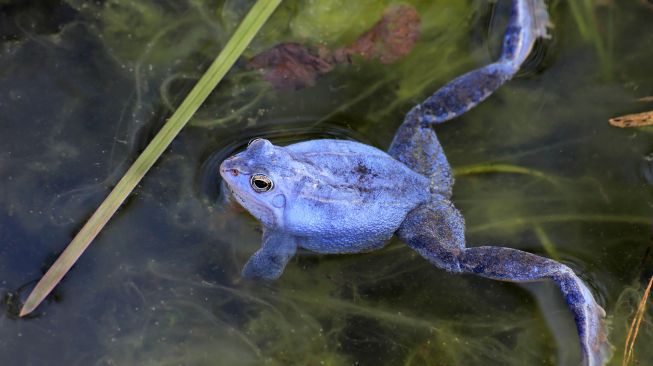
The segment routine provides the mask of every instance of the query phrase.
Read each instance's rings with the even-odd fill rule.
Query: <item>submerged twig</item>
[[[149,170],[226,74],[282,0],[258,0],[243,20],[216,59],[163,127],[133,164],[111,192],[39,282],[26,301],[20,312],[21,317],[27,315],[35,309],[61,280],[74,264]]]
[[[653,282],[653,277],[652,275],[645,290],[641,300],[640,300],[636,314],[631,323],[627,336],[624,349],[624,357],[622,362],[622,366],[626,366],[633,359],[634,351],[634,346],[645,312],[647,302]]]

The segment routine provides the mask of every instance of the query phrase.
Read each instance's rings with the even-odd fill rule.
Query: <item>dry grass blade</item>
[[[633,358],[634,354],[634,345],[645,313],[647,301],[650,294],[650,291],[653,284],[653,275],[650,279],[638,306],[636,314],[631,323],[627,336],[624,349],[624,355],[622,363],[622,366],[628,365]]]
[[[612,118],[609,121],[610,124],[614,126],[623,128],[630,127],[639,127],[644,126],[653,125],[653,111],[648,111],[650,112],[646,112],[635,114],[631,114],[623,116]]]
[[[163,127],[129,169],[105,200],[99,207],[39,282],[26,301],[20,312],[20,316],[24,316],[32,312],[45,298],[60,281],[82,254],[124,201],[177,135],[233,65],[282,0],[258,0],[243,20],[223,49],[209,68]]]

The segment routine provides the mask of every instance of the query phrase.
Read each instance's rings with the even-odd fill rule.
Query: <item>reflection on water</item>
[[[221,47],[251,2],[167,1],[50,1],[38,5],[3,1],[0,107],[0,283],[4,309],[0,319],[0,360],[3,364],[192,365],[318,364],[573,365],[579,356],[572,321],[554,288],[541,285],[520,286],[438,271],[398,241],[375,253],[341,256],[320,256],[306,252],[293,259],[281,279],[272,283],[240,279],[240,268],[261,243],[259,225],[244,212],[229,209],[220,199],[217,167],[223,158],[244,147],[251,138],[264,135],[280,145],[317,137],[353,139],[385,149],[406,111],[445,81],[494,57],[505,16],[503,2],[494,10],[483,1],[411,1],[422,15],[422,36],[409,55],[390,66],[356,59],[319,79],[315,87],[297,91],[274,91],[241,63],[236,66],[50,298],[31,319],[16,319],[18,304],[123,173]],[[469,245],[500,244],[557,258],[574,268],[589,283],[612,318],[611,340],[618,349],[612,364],[618,365],[629,321],[653,267],[650,246],[651,135],[648,129],[612,129],[607,118],[652,108],[636,99],[653,95],[651,70],[652,12],[643,2],[578,5],[551,1],[555,35],[519,75],[492,98],[458,120],[436,128],[453,166],[459,171],[453,199],[467,219]],[[345,45],[378,19],[387,1],[371,0],[355,5],[342,1],[285,2],[247,52],[249,57],[281,41],[332,42],[331,46]],[[653,329],[646,321],[639,333],[635,356],[641,364],[653,363]],[[501,172],[501,166],[521,167],[520,174]],[[356,8],[361,22],[344,22]],[[49,24],[38,22],[47,13],[57,14]]]

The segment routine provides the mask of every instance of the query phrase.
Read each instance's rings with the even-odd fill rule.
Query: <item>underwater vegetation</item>
[[[392,62],[352,54],[350,63],[334,63],[307,88],[277,90],[248,65],[256,56],[282,43],[334,50],[349,47],[376,25],[393,1],[283,1],[234,66],[49,299],[28,318],[18,319],[19,304],[201,77],[255,1],[229,0],[56,1],[30,2],[2,0],[0,64],[0,284],[5,302],[0,321],[0,362],[16,364],[253,365],[257,364],[550,365],[576,364],[578,353],[573,325],[554,287],[505,284],[467,276],[454,276],[435,269],[404,246],[394,242],[382,251],[363,255],[318,256],[305,253],[290,263],[281,281],[266,283],[242,280],[238,271],[261,240],[254,219],[229,209],[220,199],[216,167],[222,159],[245,146],[251,137],[265,136],[279,144],[317,137],[351,138],[385,149],[406,111],[447,80],[497,57],[508,2],[407,0],[420,17],[419,37],[407,53]],[[543,45],[515,79],[482,105],[459,119],[438,127],[437,133],[458,176],[453,199],[466,217],[470,245],[500,244],[560,259],[590,283],[611,318],[611,339],[616,351],[611,364],[622,365],[630,325],[641,313],[631,364],[653,363],[651,305],[639,307],[653,269],[651,230],[651,127],[619,129],[608,124],[609,118],[651,110],[642,98],[653,96],[651,7],[646,1],[549,1],[555,27],[552,41]]]

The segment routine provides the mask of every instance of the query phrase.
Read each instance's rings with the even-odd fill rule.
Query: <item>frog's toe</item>
[[[297,246],[296,239],[287,234],[265,229],[263,236],[263,242],[261,247],[257,252],[253,254],[245,265],[241,272],[242,277],[249,278],[258,278],[272,280],[276,279],[281,276],[288,261],[294,256]]]
[[[271,271],[265,268],[257,266],[248,262],[241,271],[241,275],[243,278],[254,279],[260,279],[275,280],[281,275],[282,271]]]
[[[594,302],[587,305],[587,312],[591,325],[587,330],[588,334],[583,343],[583,349],[584,365],[589,366],[601,366],[606,364],[612,356],[613,352],[613,348],[608,339],[608,330],[605,318],[606,314],[603,308]]]
[[[551,38],[551,35],[549,33],[550,28],[553,28],[553,24],[551,23],[547,9],[544,0],[529,0],[530,4],[533,22],[533,33],[536,38]]]

